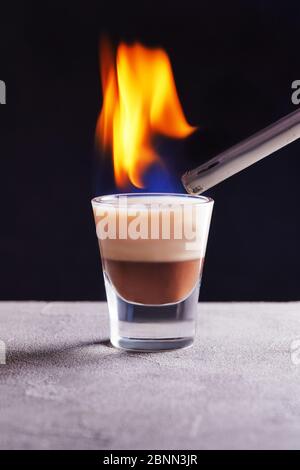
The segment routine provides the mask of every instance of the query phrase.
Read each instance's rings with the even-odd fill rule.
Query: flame
[[[153,164],[161,162],[152,145],[153,137],[158,134],[176,138],[184,138],[196,129],[188,124],[183,113],[177,94],[170,61],[165,51],[161,49],[149,49],[138,43],[132,45],[120,44],[115,56],[109,44],[104,42],[101,48],[101,75],[103,95],[103,106],[97,122],[96,133],[96,141],[103,149],[112,151],[113,155],[114,173],[117,186],[123,188],[127,186],[129,181],[138,188],[144,188],[143,177],[146,170]]]

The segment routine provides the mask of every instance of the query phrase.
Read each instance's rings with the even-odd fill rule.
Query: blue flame
[[[154,142],[156,153],[161,156],[162,163],[153,165],[149,167],[143,176],[144,187],[141,189],[137,188],[131,184],[122,189],[116,188],[113,175],[112,158],[107,158],[102,160],[101,168],[97,167],[100,171],[96,172],[95,187],[96,191],[96,195],[114,193],[151,193],[155,192],[164,193],[181,193],[185,192],[181,180],[182,168],[180,168],[179,162],[182,162],[183,148],[181,143],[177,140],[165,139],[159,138]]]
[[[175,193],[182,192],[182,187],[179,180],[171,173],[169,169],[158,164],[159,165],[154,165],[148,169],[143,179],[144,183],[144,187],[141,191],[135,188],[136,192],[152,192],[171,193]]]

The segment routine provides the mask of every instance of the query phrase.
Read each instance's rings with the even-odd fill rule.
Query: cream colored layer
[[[125,261],[161,262],[190,260],[204,257],[213,204],[214,203],[199,203],[197,198],[175,197],[149,197],[130,198],[130,204],[125,201],[123,206],[114,206],[107,204],[93,204],[96,227],[101,253],[106,259]]]

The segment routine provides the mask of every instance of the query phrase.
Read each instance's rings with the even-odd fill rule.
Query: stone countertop
[[[300,449],[300,303],[199,303],[198,332],[194,346],[190,349],[161,353],[127,353],[111,347],[108,338],[108,317],[106,304],[91,302],[1,302],[0,307],[0,362],[4,362],[4,343],[6,347],[6,364],[0,364],[0,449],[266,449]]]

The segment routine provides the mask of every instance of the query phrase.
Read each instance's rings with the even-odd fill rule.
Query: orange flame
[[[131,46],[121,43],[115,57],[108,43],[103,43],[101,49],[101,73],[103,96],[103,106],[97,122],[96,133],[96,140],[104,150],[112,150],[113,154],[114,172],[117,186],[123,188],[130,182],[139,189],[143,187],[143,174],[150,165],[161,162],[152,145],[153,135],[158,134],[176,138],[186,137],[196,129],[188,124],[184,116],[177,94],[170,61],[165,51],[161,49],[149,49],[138,43]]]

